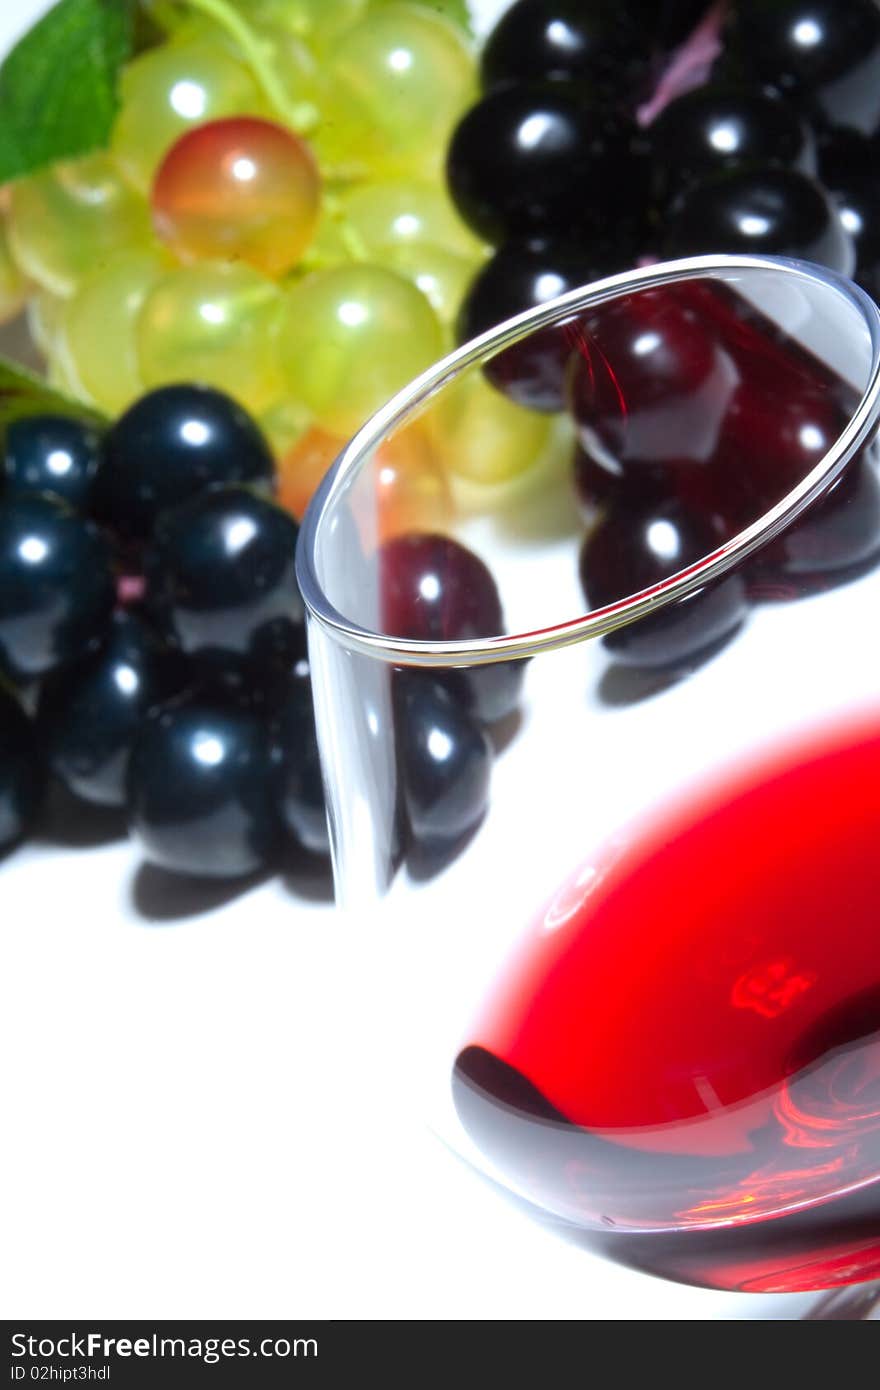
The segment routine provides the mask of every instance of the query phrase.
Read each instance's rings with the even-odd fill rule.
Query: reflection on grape
[[[10,190],[9,243],[17,264],[26,275],[56,295],[70,296],[84,276],[100,268],[121,245],[142,243],[150,237],[147,205],[122,182],[109,155],[95,154],[16,181]]]
[[[374,464],[377,505],[377,534],[364,539],[383,542],[395,536],[440,527],[450,513],[451,501],[447,478],[443,465],[423,423],[413,423],[395,434],[380,448]]]
[[[342,35],[328,59],[327,81],[335,93],[349,93],[353,99],[352,111],[340,110],[340,117],[330,130],[317,133],[331,162],[348,164],[360,162],[377,173],[406,172],[435,173],[441,168],[447,134],[475,94],[475,67],[466,43],[452,25],[419,6],[392,3],[370,12]]]
[[[425,416],[433,443],[448,470],[453,474],[479,484],[500,484],[519,476],[539,462],[544,455],[550,440],[550,423],[548,418],[513,403],[490,386],[479,372],[472,370],[441,394]]]
[[[91,399],[110,414],[120,413],[143,389],[135,337],[137,317],[148,294],[167,269],[161,256],[149,248],[120,251],[102,268],[86,279],[72,299],[66,302],[63,317],[63,342],[76,377]]]
[[[241,259],[272,276],[282,275],[296,264],[314,235],[319,209],[319,174],[307,143],[272,121],[247,117],[216,120],[185,133],[171,148],[159,168],[152,195],[154,225],[159,235],[184,262],[209,258]]]
[[[275,329],[281,295],[275,284],[247,265],[209,262],[168,272],[151,289],[141,310],[137,326],[138,359],[144,384],[149,387],[180,381],[195,381],[225,390],[252,411],[264,410],[283,393],[276,362]]]
[[[112,148],[127,178],[145,195],[149,190],[157,167],[172,144],[189,128],[225,116],[243,114],[264,115],[264,100],[252,76],[223,41],[199,37],[158,47],[139,56],[124,70],[121,82],[121,106],[112,137]]]
[[[342,436],[349,436],[385,401],[442,353],[442,332],[437,318],[426,298],[404,278],[378,265],[361,264],[315,273],[288,291],[280,335],[281,357],[292,395],[306,406],[325,429]]]

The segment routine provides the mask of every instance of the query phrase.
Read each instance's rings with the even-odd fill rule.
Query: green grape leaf
[[[449,20],[471,38],[475,34],[468,0],[414,0],[418,5],[442,16]],[[395,3],[395,0],[374,0],[374,3]]]
[[[0,67],[0,183],[18,177],[62,159],[74,157],[107,145],[117,106],[117,80],[120,68],[130,54],[133,40],[134,0],[60,0],[9,53]]]
[[[107,422],[100,413],[85,406],[80,402],[66,397],[49,386],[40,378],[7,359],[0,358],[0,438],[4,435],[9,425],[22,418],[44,414],[57,414],[71,416],[99,425]]]

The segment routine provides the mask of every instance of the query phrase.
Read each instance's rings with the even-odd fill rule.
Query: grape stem
[[[367,249],[359,233],[346,216],[340,199],[335,195],[325,191],[324,200],[326,211],[336,224],[339,232],[341,241],[352,260],[362,262],[369,259]]]
[[[294,103],[289,101],[279,80],[271,56],[271,46],[261,40],[247,21],[224,0],[187,0],[188,5],[216,22],[235,40],[251,68],[267,99],[287,126],[300,135],[309,134],[319,122],[319,112],[312,103]]]

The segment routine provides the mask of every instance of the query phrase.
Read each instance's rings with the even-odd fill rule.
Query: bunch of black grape
[[[642,258],[743,251],[798,256],[854,276],[870,293],[880,294],[880,10],[874,0],[737,0],[727,6],[630,0],[516,0],[489,37],[482,58],[483,96],[461,121],[450,144],[447,169],[452,196],[465,221],[499,248],[471,286],[458,321],[461,339],[575,286],[634,265]],[[506,382],[509,395],[536,409],[561,408],[559,365],[535,351],[521,374]],[[652,100],[669,69],[700,33],[708,36],[703,85],[672,100],[653,119]]]
[[[483,96],[457,127],[448,154],[449,189],[464,219],[499,247],[469,289],[458,323],[462,340],[585,282],[650,260],[717,252],[792,255],[853,276],[872,294],[880,295],[880,11],[874,0],[739,0],[726,4],[641,4],[636,0],[516,0],[489,38],[482,58]],[[580,560],[581,583],[591,608],[614,602],[696,562],[757,518],[806,475],[839,435],[856,401],[852,391],[789,342],[781,343],[771,322],[720,289],[681,287],[615,302],[561,328],[544,329],[498,355],[483,370],[496,387],[520,404],[546,412],[570,411],[576,431],[575,486],[590,521]],[[710,651],[740,628],[752,599],[794,597],[846,579],[875,563],[880,552],[880,494],[873,450],[864,450],[821,503],[748,568],[605,640],[617,660],[639,667],[678,669]]]
[[[236,879],[285,863],[307,866],[330,852],[302,607],[294,570],[298,523],[273,500],[274,464],[267,444],[251,417],[224,392],[184,383],[150,391],[105,432],[68,415],[38,415],[18,420],[7,428],[0,486],[0,856],[35,828],[52,778],[80,801],[120,812],[145,858],[167,870],[199,877]],[[512,714],[520,697],[522,666],[503,665],[438,677],[400,670],[393,677],[402,774],[397,840],[400,856],[422,875],[435,872],[478,825],[486,809],[493,752],[487,729]],[[388,630],[417,638],[492,636],[504,628],[494,577],[475,555],[451,539],[419,532],[387,539],[379,556]]]
[[[250,417],[228,397],[204,386],[163,387],[137,401],[106,433],[67,415],[36,415],[7,428],[0,494],[0,853],[25,836],[37,821],[50,777],[58,779],[79,801],[122,811],[147,857],[168,869],[200,876],[232,878],[262,870],[292,844],[309,855],[327,855],[328,839],[304,640],[304,611],[293,570],[297,523],[271,499],[275,468],[270,451]]]

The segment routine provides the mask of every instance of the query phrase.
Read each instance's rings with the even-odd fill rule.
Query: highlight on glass
[[[500,326],[423,374],[353,438],[310,508],[300,539],[297,570],[310,615],[310,650],[339,899],[388,956],[388,995],[378,1008],[404,1103],[420,1106],[444,1142],[539,1216],[609,1257],[653,1273],[715,1288],[765,1292],[836,1288],[880,1275],[880,959],[875,942],[880,793],[880,672],[874,637],[880,605],[880,488],[877,447],[880,310],[849,282],[812,266],[767,258],[716,256],[654,266],[599,282]],[[451,481],[415,510],[390,505],[382,476],[396,441],[414,436],[452,461]]]

